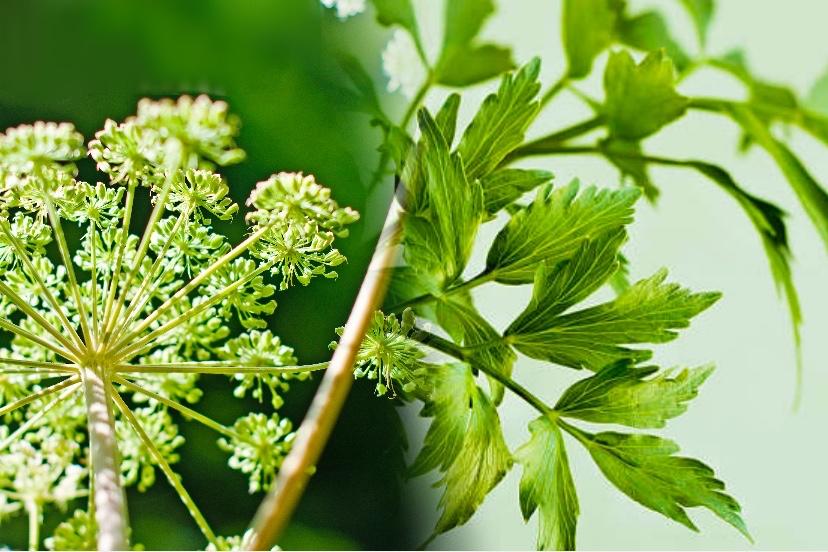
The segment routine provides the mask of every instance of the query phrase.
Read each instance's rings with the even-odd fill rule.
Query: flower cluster
[[[27,511],[32,522],[33,546],[67,547],[92,542],[100,524],[84,510],[74,514],[47,543],[39,538],[39,518],[47,505],[64,507],[85,493],[104,467],[90,451],[109,438],[109,454],[120,458],[120,482],[144,490],[163,476],[180,495],[210,544],[221,545],[173,471],[185,439],[178,433],[178,419],[202,423],[220,433],[220,446],[232,454],[228,465],[250,476],[250,492],[269,489],[293,438],[291,422],[276,415],[251,414],[228,427],[193,409],[202,396],[198,381],[205,376],[229,376],[239,398],[249,393],[262,402],[267,388],[273,408],[281,406],[289,381],[304,379],[321,365],[298,366],[292,350],[266,328],[276,306],[275,293],[297,281],[307,286],[314,276],[335,277],[332,269],[346,260],[333,245],[359,217],[353,209],[340,207],[311,175],[279,173],[258,184],[249,199],[249,236],[234,247],[212,224],[233,218],[239,210],[228,183],[215,168],[239,161],[245,156],[235,143],[239,123],[223,103],[204,97],[140,102],[137,114],[120,123],[109,121],[89,144],[88,153],[109,182],[88,183],[76,180],[76,164],[84,154],[83,139],[70,124],[39,123],[8,129],[0,138],[0,330],[11,335],[0,355],[0,519]],[[142,235],[131,234],[137,194],[147,193],[152,208]],[[86,420],[103,412],[108,421],[88,424]],[[100,395],[90,387],[93,380],[101,383]],[[247,333],[233,334],[239,323]]]

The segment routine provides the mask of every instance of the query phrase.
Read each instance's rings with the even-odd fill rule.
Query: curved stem
[[[425,80],[415,94],[404,115],[399,126],[404,130],[412,119],[418,108],[419,108],[428,92],[433,84],[433,75],[430,71]]]
[[[336,350],[306,416],[298,430],[292,449],[281,466],[276,483],[259,508],[253,521],[253,537],[246,547],[250,550],[267,550],[280,535],[286,526],[305,488],[311,473],[319,458],[336,422],[353,380],[353,367],[356,355],[372,319],[384,296],[396,247],[402,217],[401,198],[395,197],[389,209],[379,241]],[[403,187],[399,187],[398,194],[402,194]]]
[[[558,79],[542,96],[539,103],[539,110],[541,110],[561,91],[566,87],[569,81],[568,75],[565,74]]]
[[[438,296],[430,293],[423,294],[393,306],[390,311],[396,313],[400,312],[406,308],[414,307],[419,305],[437,300],[443,297],[449,296],[461,292],[470,290],[478,286],[496,279],[496,272],[492,271],[490,272],[484,271],[470,279],[447,289]]]
[[[124,550],[128,548],[125,494],[121,485],[121,475],[114,417],[112,410],[112,399],[109,386],[103,378],[103,374],[101,368],[85,368],[81,371],[87,414],[92,462],[90,467],[94,478],[95,519],[98,526],[97,547],[102,551]]]
[[[172,469],[167,461],[157,448],[121,397],[114,389],[110,389],[114,401],[132,428],[138,436],[170,483],[179,496],[205,537],[215,548],[219,549],[218,539],[191,497],[182,484],[179,477]]]
[[[517,148],[504,158],[500,166],[506,166],[520,159],[533,156],[544,155],[548,149],[560,146],[568,141],[586,134],[604,125],[605,119],[601,114],[526,143]]]

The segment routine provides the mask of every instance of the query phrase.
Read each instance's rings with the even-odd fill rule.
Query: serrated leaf
[[[532,316],[531,305],[505,333],[508,342],[521,352],[531,357],[578,369],[583,368],[596,371],[611,363],[626,359],[636,363],[652,356],[651,350],[626,347],[635,344],[668,342],[678,336],[675,330],[689,326],[690,319],[710,306],[720,297],[720,293],[693,293],[677,284],[665,283],[667,272],[663,269],[650,278],[637,282],[614,300],[589,308],[557,316]]]
[[[536,198],[528,207],[517,212],[495,238],[487,257],[486,270],[495,281],[508,284],[520,284],[533,282],[538,264],[545,262],[551,266],[572,256],[585,240],[630,223],[633,215],[633,205],[641,193],[637,188],[631,187],[614,190],[589,187],[579,194],[580,183],[576,180],[565,187],[554,190],[548,185],[539,189]]]
[[[653,11],[648,11],[630,18],[623,18],[619,23],[617,30],[620,42],[637,49],[645,51],[656,51],[663,48],[666,53],[675,64],[676,68],[680,71],[684,70],[690,63],[690,59],[679,43],[674,39],[664,18],[660,13]]]
[[[405,230],[406,240],[410,246],[406,248],[407,255],[415,254],[425,256],[429,262],[429,268],[438,280],[446,286],[459,277],[466,265],[484,212],[482,192],[479,182],[467,181],[462,162],[458,154],[450,154],[445,138],[434,120],[424,109],[417,114],[422,135],[419,152],[428,201],[429,211],[425,217],[413,217],[407,221]],[[408,257],[409,264],[420,267]]]
[[[686,526],[695,531],[699,531],[687,515],[686,508],[704,507],[741,532],[747,539],[752,540],[740,514],[741,508],[736,500],[724,492],[724,483],[716,478],[712,468],[695,459],[676,456],[679,448],[674,442],[655,436],[650,435],[604,432],[593,435],[573,428],[573,433],[585,446],[602,472],[616,487],[638,503]]]
[[[698,38],[700,44],[703,48],[706,43],[708,29],[714,13],[714,4],[713,0],[681,0],[682,4],[691,16],[693,20]]]
[[[538,103],[535,98],[541,88],[538,79],[540,68],[540,60],[536,58],[515,73],[504,76],[497,92],[488,96],[472,121],[463,134],[458,150],[464,162],[468,179],[473,180],[481,178],[489,173],[514,149],[521,144],[526,130],[538,112]]]
[[[485,210],[491,215],[496,213],[519,198],[524,194],[552,180],[553,176],[551,172],[540,170],[533,170],[504,168],[495,170],[481,179],[481,185],[483,189]]]
[[[447,97],[440,109],[435,116],[435,122],[442,132],[446,142],[449,147],[453,144],[456,132],[457,117],[461,101],[461,95],[454,93]]]
[[[579,513],[578,501],[561,432],[555,424],[546,417],[540,417],[529,424],[531,439],[514,452],[515,461],[523,465],[524,469],[519,488],[521,510],[526,521],[539,509],[539,524],[537,546],[538,550],[574,550],[577,520]]]
[[[636,140],[646,137],[683,115],[688,104],[688,99],[676,92],[673,64],[661,51],[650,53],[640,64],[636,64],[629,52],[619,51],[611,54],[604,76],[604,86],[606,95],[605,110],[608,128],[613,136],[629,140]]]
[[[590,72],[595,58],[612,43],[615,37],[616,24],[623,4],[614,0],[563,0],[562,33],[563,42],[568,62],[568,77],[577,79],[587,76]]]
[[[445,488],[440,500],[441,514],[434,531],[437,535],[467,521],[482,502],[485,497],[503,477],[511,466],[512,458],[504,441],[497,411],[484,393],[476,385],[470,368],[464,364],[446,364],[435,378],[433,393],[420,414],[434,419],[426,435],[422,449],[411,467],[411,475],[420,475],[436,469],[443,473],[443,478],[436,484]]]
[[[512,58],[512,52],[510,48],[505,47],[494,44],[451,46],[445,50],[435,70],[435,81],[440,84],[459,87],[469,86],[488,80],[514,68],[515,64]]]
[[[618,424],[636,428],[660,428],[665,426],[667,420],[678,416],[686,411],[688,402],[697,396],[698,389],[713,372],[713,365],[681,370],[678,374],[672,370],[659,372],[656,366],[634,367],[624,360],[605,367],[594,375],[577,382],[564,392],[554,409],[564,415],[590,422]]]

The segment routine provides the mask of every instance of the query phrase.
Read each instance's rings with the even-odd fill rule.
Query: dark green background
[[[230,181],[233,198],[242,203],[254,183],[281,169],[312,172],[333,191],[338,201],[358,209],[364,217],[341,247],[349,259],[336,282],[322,281],[281,294],[272,326],[306,363],[326,359],[334,327],[343,324],[370,256],[377,231],[382,222],[381,200],[368,210],[366,184],[378,137],[369,132],[366,119],[343,112],[338,70],[331,49],[347,39],[344,28],[314,0],[279,0],[241,1],[214,0],[121,2],[44,0],[12,2],[0,0],[0,129],[36,120],[72,121],[88,140],[108,117],[119,121],[133,112],[138,98],[204,93],[227,100],[244,125],[238,143],[249,153],[247,162],[221,171]],[[372,397],[372,385],[358,381],[291,528],[280,543],[286,548],[396,548],[410,545],[400,511],[403,435],[392,403]],[[238,534],[244,530],[262,496],[248,496],[246,477],[226,467],[227,455],[217,449],[215,433],[178,419],[186,440],[178,468],[185,484],[219,534]],[[188,549],[204,547],[204,540],[160,472],[156,485],[145,493],[128,492],[134,540],[151,549]],[[262,405],[233,399],[227,378],[202,379],[205,394],[199,408],[225,424]],[[283,411],[299,424],[315,385],[296,384]],[[21,517],[0,524],[0,543],[17,548],[25,546],[25,520]],[[89,160],[81,164],[81,178],[91,182],[100,177]],[[243,234],[242,217],[226,230],[235,241]],[[146,203],[138,213],[135,230],[139,231],[146,217]],[[372,41],[360,24],[362,47]],[[57,518],[48,518],[46,536]]]

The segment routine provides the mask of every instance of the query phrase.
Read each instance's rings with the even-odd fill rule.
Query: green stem
[[[16,366],[28,367],[44,369],[49,371],[62,372],[78,372],[78,365],[76,364],[59,363],[44,361],[34,361],[22,359],[9,358],[5,357],[0,357],[0,366],[6,364]],[[5,373],[5,371],[0,369],[0,373]]]
[[[31,416],[19,425],[17,429],[6,437],[0,444],[0,452],[4,451],[21,436],[38,424],[43,417],[44,417],[60,403],[79,388],[80,382],[65,389],[55,398],[50,403],[39,409]]]
[[[112,348],[119,363],[138,353],[155,339],[163,335],[226,298],[239,288],[271,268],[275,260],[264,264],[241,279],[227,286],[204,301],[192,307],[174,319],[162,325],[131,345],[127,345],[148,328],[167,303],[176,297],[175,295],[157,310],[134,330],[124,337],[120,338]],[[119,335],[123,335],[124,331]]]
[[[167,199],[171,189],[173,181],[180,166],[182,160],[185,156],[180,143],[173,139],[167,147],[168,163],[166,169],[166,178],[160,194],[156,197],[156,202],[140,242],[137,253],[123,289],[117,296],[114,306],[106,325],[104,339],[108,340],[126,300],[126,296],[132,283],[135,278],[146,255],[156,226],[167,205]]]
[[[121,232],[119,236],[119,240],[114,269],[106,291],[106,302],[104,312],[104,328],[107,327],[115,299],[117,294],[125,250],[128,242],[131,220],[133,209],[135,193],[137,182],[130,181],[127,192],[125,210]]]
[[[28,272],[28,276],[33,279],[40,289],[44,297],[60,320],[66,330],[75,342],[77,347],[82,348],[83,342],[66,315],[61,305],[46,285],[38,270],[33,264],[24,246],[12,232],[7,220],[0,220],[0,227],[9,239],[19,258],[23,263]]]
[[[34,320],[39,326],[45,330],[61,343],[68,350],[78,357],[82,356],[79,350],[71,341],[69,341],[64,335],[39,313],[32,308],[29,304],[4,282],[0,281],[0,294],[4,295],[8,298],[24,313]]]
[[[139,437],[155,461],[179,496],[205,537],[215,548],[219,549],[218,539],[191,497],[182,484],[179,477],[172,469],[167,461],[157,448],[116,390],[110,389],[114,401],[132,428]]]
[[[247,238],[204,270],[196,277],[163,303],[134,330],[118,340],[114,348],[119,348],[145,330],[183,297],[198,287],[205,280],[222,267],[244,253],[258,241],[275,223],[275,221],[262,227]],[[126,332],[122,330],[121,335]]]
[[[145,276],[138,290],[131,300],[123,317],[124,321],[121,327],[126,328],[132,322],[136,314],[139,313],[151,296],[151,294],[147,294],[145,300],[143,297],[148,285],[155,278],[157,270],[159,269],[174,238],[181,224],[188,219],[192,211],[190,208],[185,211],[182,211],[175,223],[167,239],[158,253],[154,262],[150,269],[149,273]],[[116,332],[117,337],[120,332]]]
[[[526,143],[513,151],[501,162],[501,166],[506,166],[520,159],[533,156],[544,155],[548,148],[561,146],[566,142],[574,138],[582,136],[604,125],[605,121],[603,116],[599,115],[589,119],[575,124]]]
[[[478,363],[474,367],[496,380],[525,401],[543,415],[557,417],[557,413],[549,407],[539,398],[510,377],[496,370],[492,370],[486,363]],[[464,362],[469,360],[464,348],[446,339],[426,331],[418,329],[411,333],[412,338],[427,346]]]
[[[113,380],[134,392],[142,394],[159,402],[181,413],[187,418],[192,419],[228,437],[244,441],[244,438],[230,428],[186,406],[144,388],[119,376],[114,376]]]
[[[30,332],[3,318],[0,318],[0,328],[4,329],[40,345],[58,354],[59,355],[76,363],[80,360],[72,353],[63,349],[56,344],[46,340]]]
[[[92,316],[92,348],[95,349],[97,348],[96,344],[99,336],[99,321],[97,289],[98,289],[96,260],[96,250],[97,234],[94,222],[90,220],[89,229],[91,244],[90,250],[91,272],[91,276]]]
[[[119,373],[153,373],[157,374],[176,373],[193,373],[214,375],[256,374],[260,375],[269,374],[287,374],[302,373],[323,370],[327,368],[329,362],[324,362],[306,365],[288,366],[247,366],[234,364],[235,360],[228,363],[215,362],[180,363],[160,364],[119,364],[114,366],[115,371]]]
[[[60,254],[65,267],[70,289],[77,305],[81,326],[82,332],[87,341],[91,338],[90,329],[88,325],[88,316],[79,285],[76,276],[73,263],[59,216],[51,199],[48,193],[44,193],[44,199],[48,213],[49,218],[52,225]]]
[[[7,404],[0,409],[0,418],[18,409],[35,401],[49,396],[79,382],[77,375],[67,378],[56,384],[47,387],[11,403]]]
[[[544,93],[539,102],[539,110],[541,110],[562,90],[566,87],[569,81],[568,75],[563,75]]]
[[[415,94],[404,115],[399,126],[404,130],[408,125],[425,98],[425,97],[433,84],[433,74],[430,70],[425,80]]]
[[[441,298],[456,294],[461,292],[468,291],[495,279],[496,275],[496,271],[483,271],[474,277],[468,280],[447,289],[439,295],[428,293],[409,299],[398,304],[389,309],[391,312],[398,313],[405,309],[417,306],[437,300]]]

